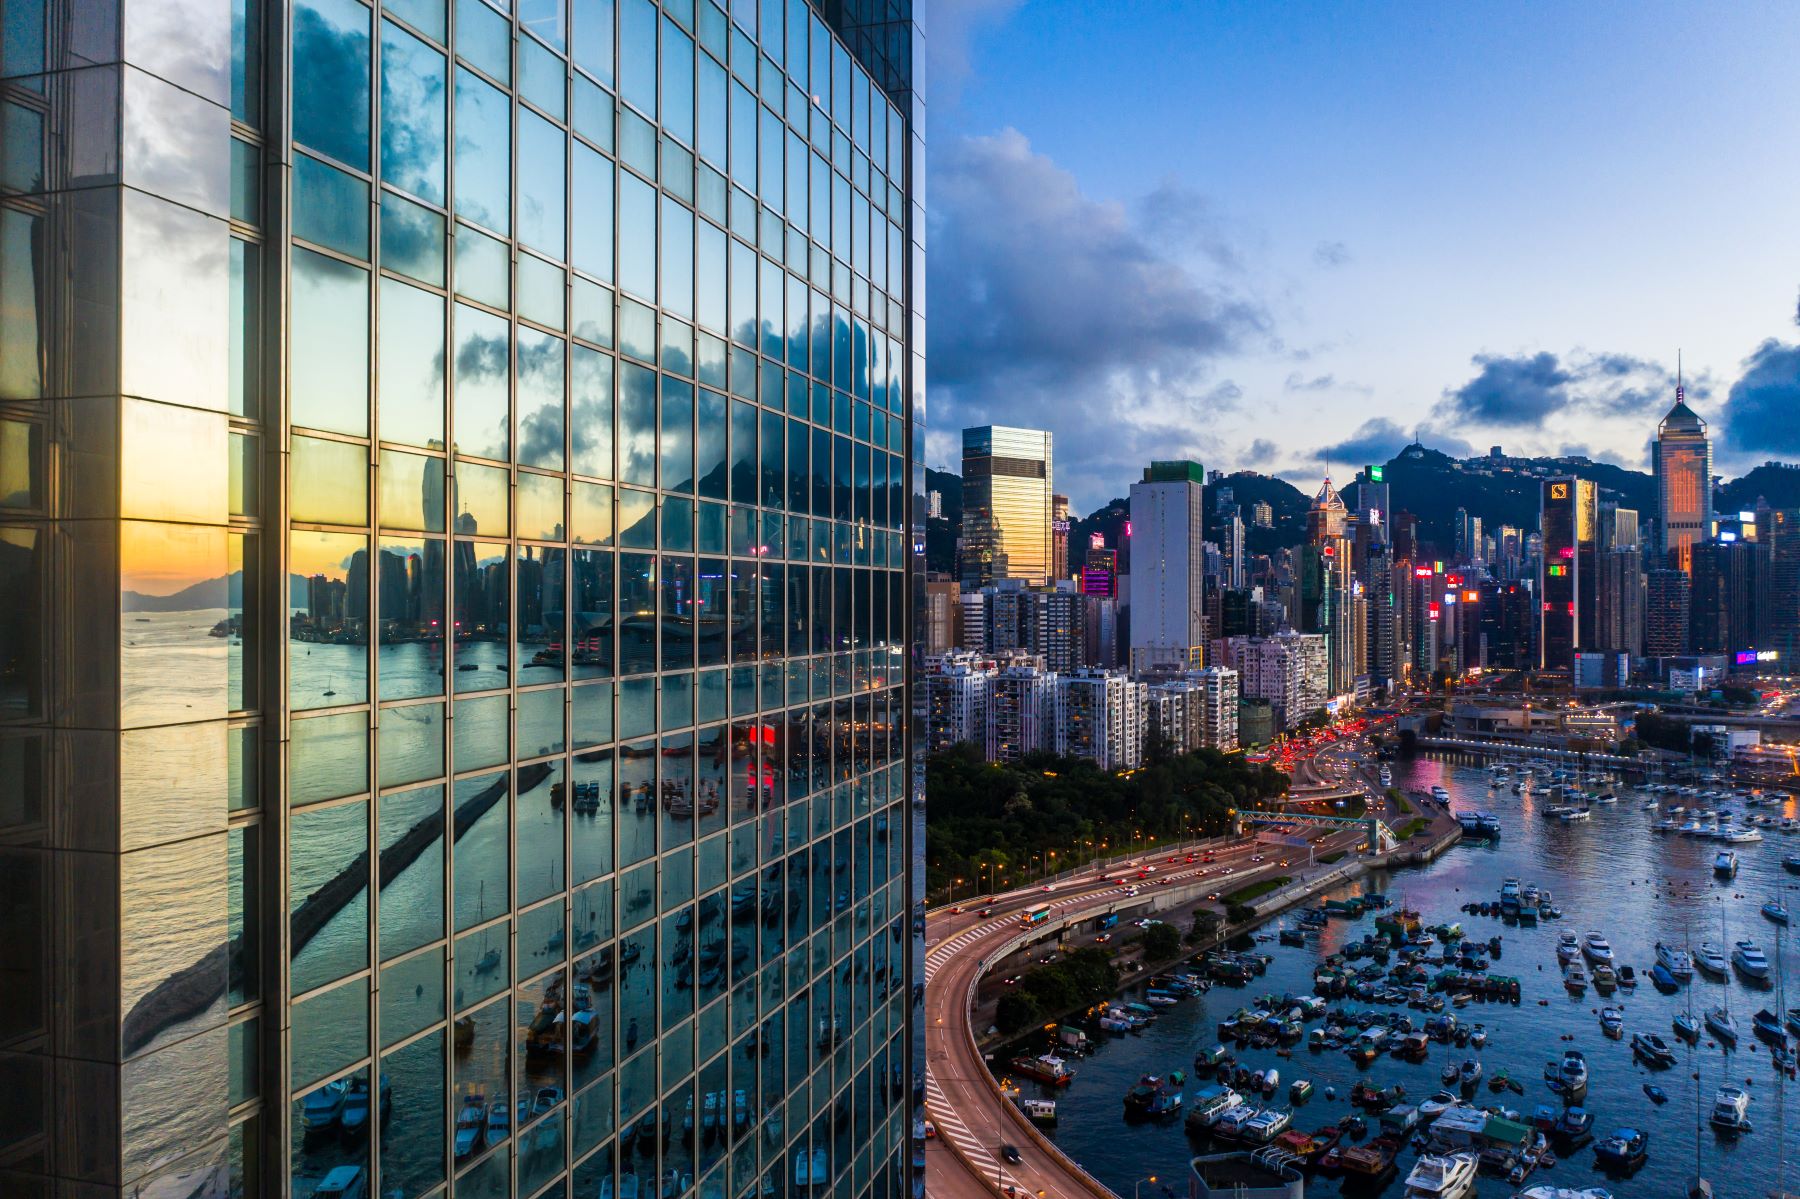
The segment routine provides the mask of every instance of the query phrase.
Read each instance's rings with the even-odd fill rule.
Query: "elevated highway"
[[[1248,859],[1269,849],[1255,841],[1235,838],[1207,845],[1215,861],[1189,863],[1148,855],[1138,860],[1159,870],[1135,900],[1115,881],[1121,870],[1063,881],[1051,892],[1036,888],[1005,893],[974,910],[941,909],[928,915],[926,935],[926,1109],[939,1134],[926,1148],[927,1192],[935,1198],[970,1199],[1011,1193],[1048,1199],[1113,1199],[1112,1193],[1041,1135],[1000,1091],[978,1047],[973,1019],[982,979],[989,969],[1023,944],[1070,933],[1083,921],[1138,902],[1164,907],[1174,899],[1197,899],[1215,890],[1237,889],[1268,876],[1300,873],[1278,863],[1254,864]],[[1314,848],[1319,852],[1352,848],[1366,836],[1366,827],[1330,832],[1320,828]],[[1049,921],[1027,930],[1019,915],[1040,902],[1050,905]],[[1019,1163],[1006,1163],[1000,1150],[1007,1145],[1019,1148]],[[1072,939],[1085,943],[1093,936],[1076,931]],[[1125,867],[1135,876],[1140,864]]]

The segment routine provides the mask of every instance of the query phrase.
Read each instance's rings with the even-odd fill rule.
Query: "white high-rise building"
[[[1328,654],[1325,635],[1286,631],[1269,638],[1231,637],[1216,643],[1221,665],[1235,668],[1243,696],[1266,699],[1275,707],[1277,719],[1283,729],[1291,729],[1324,704],[1328,694]]]
[[[1203,469],[1197,462],[1154,462],[1130,491],[1131,534],[1130,555],[1130,660],[1133,671],[1196,668],[1204,664],[1206,629],[1202,601],[1204,565],[1203,536]]]
[[[957,653],[935,661],[936,670],[926,674],[924,680],[927,753],[938,753],[964,741],[986,747],[986,719],[990,685],[996,673],[993,661],[974,654]]]
[[[1144,684],[1130,680],[1122,673],[1087,668],[1057,678],[1056,696],[1055,748],[1061,756],[1088,758],[1104,769],[1129,769],[1142,763]]]
[[[1054,735],[1057,677],[1035,664],[1014,664],[1000,669],[987,685],[989,693],[985,723],[987,760],[994,762],[1017,762],[1029,753],[1055,748],[1057,739]]]

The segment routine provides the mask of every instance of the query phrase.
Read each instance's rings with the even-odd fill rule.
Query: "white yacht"
[[[1727,958],[1720,948],[1708,942],[1702,942],[1695,953],[1694,961],[1702,971],[1719,978],[1725,977],[1729,970]]]
[[[1686,980],[1691,978],[1694,972],[1694,966],[1692,956],[1686,949],[1659,942],[1656,945],[1656,960],[1673,976],[1679,980]]]
[[[1467,1150],[1444,1155],[1426,1154],[1420,1158],[1406,1180],[1405,1199],[1460,1199],[1470,1193],[1475,1181],[1479,1160],[1476,1153]]]
[[[1751,1126],[1747,1115],[1751,1097],[1739,1087],[1727,1085],[1718,1089],[1715,1098],[1715,1104],[1709,1120],[1714,1127],[1729,1132],[1748,1132]]]
[[[1745,939],[1736,943],[1732,955],[1732,962],[1745,977],[1755,981],[1766,981],[1770,975],[1769,963],[1764,951],[1751,940]]]
[[[1593,964],[1611,964],[1614,960],[1614,953],[1608,941],[1601,933],[1594,931],[1586,934],[1582,946],[1583,955]]]

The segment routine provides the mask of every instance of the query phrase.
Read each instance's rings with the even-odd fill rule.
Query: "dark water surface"
[[[1492,810],[1502,818],[1505,838],[1492,848],[1461,844],[1427,867],[1370,877],[1346,891],[1385,890],[1397,904],[1418,909],[1425,924],[1460,922],[1472,937],[1502,936],[1504,953],[1492,972],[1521,978],[1524,994],[1519,1006],[1475,1003],[1455,1013],[1461,1023],[1485,1023],[1490,1039],[1481,1052],[1434,1043],[1424,1063],[1405,1063],[1387,1056],[1360,1070],[1340,1051],[1236,1049],[1242,1064],[1280,1070],[1281,1086],[1271,1103],[1285,1103],[1289,1082],[1309,1077],[1317,1091],[1296,1113],[1295,1127],[1313,1131],[1349,1113],[1348,1092],[1358,1078],[1383,1087],[1402,1082],[1412,1103],[1439,1089],[1444,1064],[1480,1055],[1489,1078],[1500,1068],[1525,1085],[1523,1095],[1478,1089],[1473,1102],[1514,1108],[1527,1120],[1537,1105],[1555,1101],[1542,1080],[1543,1065],[1568,1045],[1584,1051],[1592,1074],[1584,1106],[1595,1113],[1596,1140],[1625,1125],[1650,1131],[1650,1161],[1631,1179],[1608,1179],[1595,1168],[1591,1145],[1534,1174],[1525,1185],[1606,1186],[1617,1196],[1680,1196],[1695,1168],[1695,1069],[1703,1115],[1722,1082],[1748,1083],[1754,1131],[1733,1142],[1704,1127],[1698,1139],[1702,1168],[1720,1198],[1766,1195],[1783,1180],[1782,1150],[1800,1149],[1800,1087],[1789,1081],[1783,1095],[1766,1049],[1751,1036],[1750,1015],[1778,998],[1737,979],[1721,985],[1696,974],[1691,1001],[1697,1014],[1728,996],[1744,1037],[1730,1055],[1705,1040],[1692,1052],[1674,1037],[1670,1020],[1690,1002],[1687,990],[1661,996],[1648,981],[1656,941],[1721,941],[1721,911],[1729,940],[1750,936],[1776,958],[1776,929],[1758,910],[1777,891],[1800,910],[1800,893],[1780,865],[1783,854],[1800,853],[1800,837],[1765,828],[1762,843],[1735,846],[1743,868],[1734,883],[1715,882],[1711,866],[1718,843],[1655,833],[1641,795],[1619,787],[1619,804],[1595,807],[1591,822],[1569,826],[1538,816],[1549,799],[1489,791],[1487,771],[1473,762],[1421,759],[1395,765],[1395,784],[1407,790],[1443,782],[1460,806]],[[1195,1051],[1218,1042],[1217,1022],[1263,993],[1311,994],[1313,970],[1324,954],[1373,930],[1372,916],[1353,922],[1336,920],[1304,949],[1261,944],[1275,958],[1267,973],[1242,988],[1221,986],[1169,1010],[1141,1035],[1101,1036],[1097,1052],[1077,1062],[1078,1077],[1059,1099],[1058,1143],[1112,1190],[1128,1196],[1139,1179],[1159,1175],[1141,1193],[1188,1192],[1188,1157],[1206,1146],[1187,1137],[1181,1120],[1126,1124],[1121,1098],[1140,1074],[1190,1068]],[[1634,991],[1571,998],[1562,986],[1554,945],[1561,931],[1603,931],[1621,964],[1631,964],[1643,980]],[[1465,901],[1494,900],[1508,875],[1549,888],[1565,918],[1524,929],[1459,911]],[[1632,1059],[1632,1031],[1658,1032],[1683,1055],[1675,1068],[1652,1073]],[[1624,1007],[1627,1037],[1615,1042],[1601,1035],[1595,1014],[1603,1003]],[[1367,1185],[1311,1177],[1308,1194],[1371,1193]],[[1397,1196],[1417,1154],[1409,1147],[1384,1192]],[[1794,951],[1784,953],[1789,1005],[1800,1004]],[[1499,1198],[1521,1188],[1483,1177],[1476,1193]],[[1641,1088],[1649,1080],[1665,1088],[1671,1102],[1655,1107]],[[1296,922],[1297,911],[1269,924],[1265,932]],[[1753,810],[1795,816],[1791,804]],[[1189,1078],[1189,1095],[1208,1082]],[[1427,1014],[1408,1010],[1417,1026]],[[1664,804],[1695,802],[1666,796]]]

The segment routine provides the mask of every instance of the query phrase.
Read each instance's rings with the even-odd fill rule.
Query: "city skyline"
[[[1681,351],[1692,405],[1714,428],[1721,471],[1732,475],[1768,457],[1800,457],[1800,437],[1779,420],[1783,405],[1800,401],[1794,232],[1778,198],[1797,187],[1794,130],[1769,116],[1796,86],[1779,64],[1794,53],[1795,24],[1752,7],[1714,15],[1665,4],[1629,18],[1476,5],[1422,24],[1394,7],[1254,9],[1149,6],[1124,23],[1074,4],[951,4],[932,54],[939,88],[952,94],[935,110],[933,236],[961,271],[938,282],[933,425],[926,460],[936,469],[954,462],[945,435],[964,424],[1044,422],[1068,444],[1060,484],[1080,512],[1119,494],[1143,461],[1178,454],[1315,483],[1324,462],[1383,461],[1414,436],[1454,454],[1501,443],[1522,454],[1577,449],[1639,469],[1649,465],[1641,418],[1666,411]],[[1104,444],[1077,444],[1069,435],[1104,420],[1117,430]],[[1043,297],[1049,271],[1083,280],[1083,287]],[[1071,75],[1112,97],[1091,106]],[[1046,251],[1046,229],[1078,231]],[[1123,102],[1135,115],[1123,128],[1111,118]],[[1738,181],[1725,197],[1712,181],[1724,174]]]

